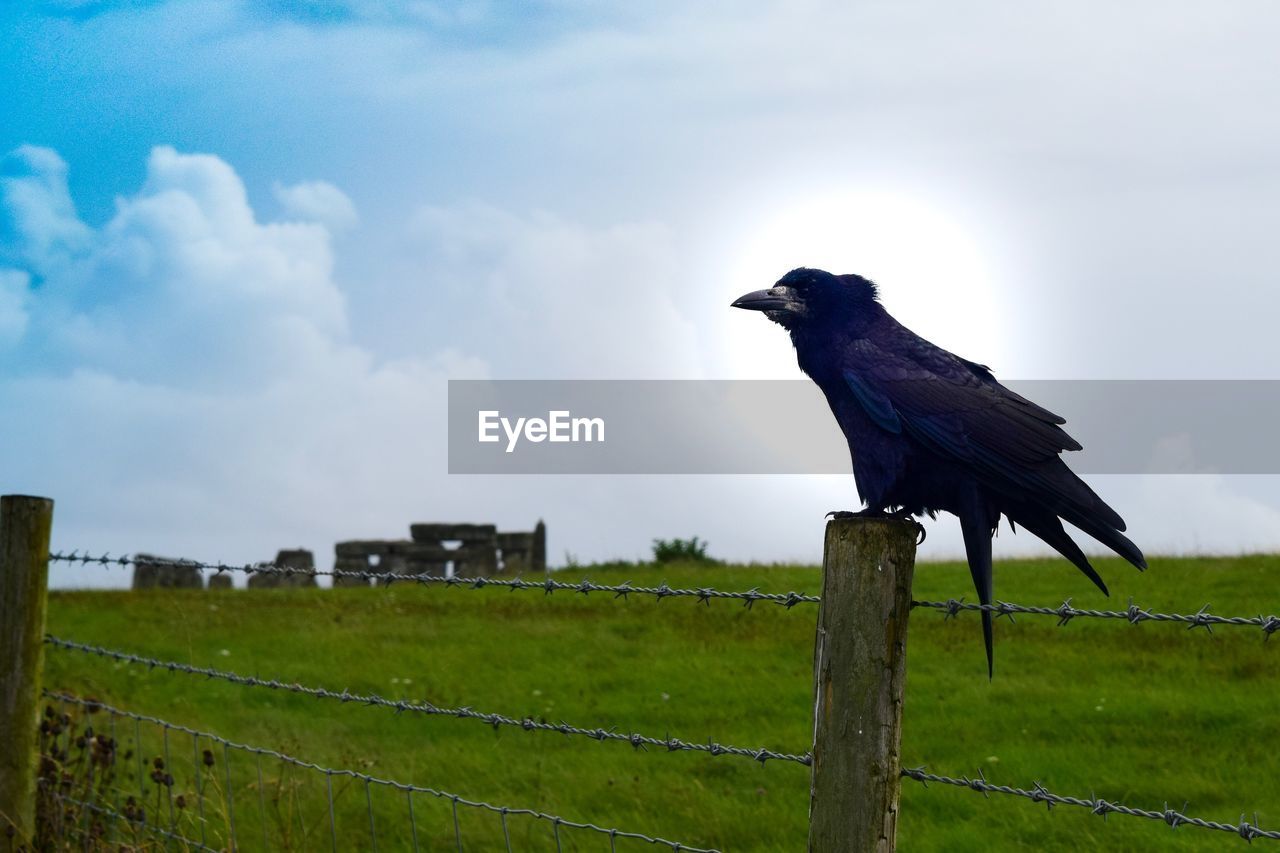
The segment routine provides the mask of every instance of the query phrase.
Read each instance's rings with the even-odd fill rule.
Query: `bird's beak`
[[[794,301],[786,288],[779,287],[751,292],[740,297],[732,303],[730,307],[761,311],[786,310],[794,307]]]

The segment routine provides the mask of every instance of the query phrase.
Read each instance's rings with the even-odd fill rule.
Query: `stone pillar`
[[[306,549],[287,549],[278,551],[276,558],[269,565],[299,569],[305,571],[291,575],[276,573],[251,574],[247,586],[253,589],[288,587],[292,588],[309,587],[316,587],[317,583],[314,576],[315,564],[313,553]]]
[[[314,575],[315,567],[314,554],[308,549],[288,549],[279,551],[274,564],[278,566],[303,570],[302,574],[280,575],[280,586],[300,588],[316,587],[317,583]]]
[[[406,557],[402,554],[392,552],[381,557],[377,570],[389,576],[396,575],[412,575]],[[388,579],[379,579],[375,582],[380,586],[385,586],[395,581]]]
[[[369,572],[378,570],[371,563],[370,557],[377,556],[380,561],[387,552],[389,543],[381,540],[353,540],[335,543],[335,571]],[[336,587],[369,586],[370,582],[368,578],[334,576],[332,584]]]
[[[203,579],[199,569],[191,565],[185,565],[182,561],[145,554],[138,554],[134,556],[135,565],[132,583],[133,589],[159,588],[182,588],[199,589],[203,587]]]
[[[498,545],[502,556],[502,571],[506,574],[521,574],[529,571],[531,567],[531,559],[534,548],[534,532],[509,532],[497,534]]]
[[[410,525],[410,531],[414,544],[438,549],[443,556],[441,564],[451,560],[454,564],[454,575],[462,577],[486,577],[495,574],[497,569],[497,535],[496,526],[492,524],[462,524],[419,523]],[[456,541],[461,544],[455,549],[446,548],[442,543]]]
[[[335,558],[334,570],[339,571],[363,572],[369,570],[369,565],[367,557],[344,557],[340,556]],[[370,585],[368,578],[358,577],[333,576],[333,587],[366,587]]]
[[[535,527],[532,553],[530,563],[531,570],[536,573],[545,573],[547,569],[546,544],[546,526],[540,518]]]
[[[460,548],[455,559],[455,576],[472,578],[494,576],[497,572],[497,551],[496,538],[484,543],[479,543]]]
[[[382,559],[392,561],[392,571],[403,574],[414,575],[426,574],[443,576],[446,561],[450,559],[452,552],[440,546],[432,544],[423,544],[413,541],[395,541],[389,543],[388,555]]]

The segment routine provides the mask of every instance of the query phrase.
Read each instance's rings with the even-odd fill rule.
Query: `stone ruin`
[[[274,566],[304,570],[297,574],[281,574],[277,573],[251,574],[248,580],[249,589],[272,588],[292,588],[317,587],[315,575],[315,562],[313,553],[306,549],[286,549],[278,551],[276,559],[270,564]]]
[[[408,575],[426,574],[467,578],[489,577],[498,574],[542,573],[546,571],[546,528],[541,519],[532,532],[499,532],[493,524],[410,524],[410,540],[353,540],[335,544],[335,570]],[[201,570],[183,561],[139,553],[135,558],[132,588],[204,588]],[[305,549],[287,549],[279,551],[272,565],[302,569],[298,574],[250,574],[248,588],[316,587],[314,553]],[[207,588],[232,588],[231,576],[225,572],[210,575]],[[369,586],[366,578],[334,577],[334,586]]]
[[[138,553],[135,558],[135,565],[132,583],[132,589],[161,588],[181,588],[202,589],[205,585],[201,571],[193,565],[185,565],[185,561]],[[287,549],[279,551],[272,565],[295,568],[306,571],[295,575],[273,574],[250,574],[248,582],[249,588],[316,587],[314,555],[309,549]],[[233,587],[231,573],[223,572],[209,575],[207,589],[229,589]]]
[[[134,569],[132,581],[132,589],[161,588],[186,588],[201,589],[204,585],[200,570],[193,565],[183,565],[184,561],[147,554],[137,554],[134,558]]]
[[[231,574],[225,572],[215,574],[209,577],[207,583],[207,589],[211,590],[218,589],[233,589],[233,584]]]
[[[275,558],[270,565],[279,566],[283,569],[302,569],[297,575],[270,574],[254,575],[248,576],[248,589],[278,589],[284,587],[315,587],[316,583],[314,572],[316,568],[316,556],[305,548],[285,548],[284,551],[275,552]]]
[[[355,540],[337,543],[335,547],[335,570],[411,575],[424,574],[472,578],[527,572],[541,573],[546,571],[546,527],[540,520],[532,532],[499,532],[493,524],[411,524],[409,540]],[[334,577],[334,586],[368,586],[366,578]]]

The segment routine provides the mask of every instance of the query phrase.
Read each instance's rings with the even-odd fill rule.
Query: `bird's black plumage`
[[[1140,550],[1123,534],[1125,522],[1065,465],[1059,453],[1082,447],[1062,429],[1064,419],[1002,386],[986,366],[958,357],[911,332],[887,313],[878,300],[876,285],[866,278],[802,268],[787,273],[773,288],[744,295],[733,306],[762,311],[789,331],[802,369],[822,390],[849,444],[857,490],[868,514],[899,512],[921,515],[947,511],[959,517],[972,577],[981,603],[992,604],[991,539],[1002,515],[1045,541],[1075,565],[1105,593],[1105,584],[1061,524],[1064,520],[1099,540],[1139,568],[1147,566]],[[983,611],[983,626],[989,673],[993,670],[991,615]]]

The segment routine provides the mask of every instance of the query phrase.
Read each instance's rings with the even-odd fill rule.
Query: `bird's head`
[[[771,288],[745,294],[732,303],[732,307],[763,311],[769,319],[790,330],[813,326],[828,322],[843,323],[853,320],[877,304],[877,287],[871,280],[853,274],[835,275],[818,269],[798,268],[787,273]]]

